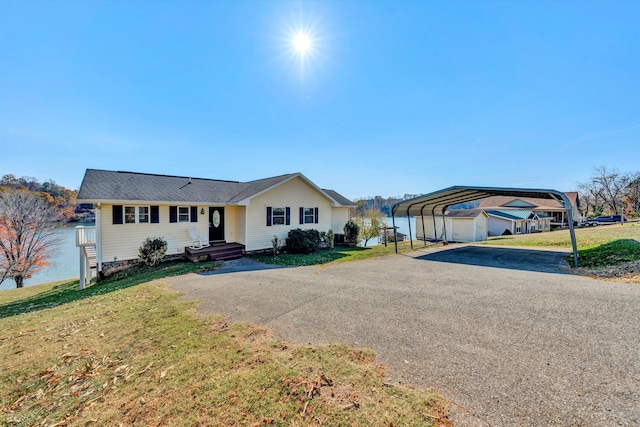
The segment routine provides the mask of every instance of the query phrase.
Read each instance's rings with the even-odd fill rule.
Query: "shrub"
[[[334,234],[333,230],[329,229],[325,234],[324,237],[324,241],[327,245],[329,249],[333,249],[334,247]]]
[[[276,235],[275,234],[272,240],[271,239],[272,245],[272,252],[274,257],[277,257],[280,253],[281,248],[279,247],[281,246],[279,237]]]
[[[320,234],[316,229],[303,230],[299,228],[289,231],[286,241],[286,245],[288,253],[303,254],[309,254],[318,251],[320,244]]]
[[[358,241],[358,237],[360,229],[357,223],[350,219],[345,225],[343,229],[345,237],[345,242],[347,246],[352,247],[357,246]]]
[[[504,236],[508,235],[512,235],[512,233],[509,229],[505,229],[505,231],[501,234]]]
[[[151,267],[155,267],[161,263],[166,253],[168,245],[165,239],[161,237],[156,238],[147,238],[139,249],[139,260],[141,264]]]

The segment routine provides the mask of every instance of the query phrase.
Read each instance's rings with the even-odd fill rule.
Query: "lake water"
[[[51,260],[51,264],[47,267],[39,272],[33,275],[33,277],[25,280],[24,286],[30,286],[50,282],[76,278],[79,278],[79,249],[75,245],[75,224],[65,226],[58,231],[62,238],[55,255]],[[16,287],[15,282],[11,279],[6,279],[0,286],[0,290],[13,289]],[[89,226],[94,224],[82,224]]]
[[[398,233],[402,233],[406,235],[408,240],[409,232],[409,228],[408,224],[407,217],[395,217],[395,226],[398,227]],[[411,227],[411,236],[415,239],[416,234],[415,230],[416,224],[415,217],[410,217]],[[380,244],[377,238],[368,240],[367,247],[374,246]],[[391,217],[386,218],[386,223],[388,227],[394,226],[393,225]],[[363,245],[363,241],[359,244]]]
[[[26,279],[24,285],[29,286],[56,281],[79,278],[79,250],[75,245],[75,224],[63,227],[60,231],[62,238],[61,243],[49,266],[43,270],[33,275],[31,279]],[[396,225],[398,227],[398,232],[409,235],[409,229],[406,217],[396,217]],[[0,290],[15,289],[15,282],[11,279],[6,279],[0,286]],[[415,240],[415,218],[411,218],[411,227],[412,235]],[[379,244],[378,239],[370,239],[367,246],[373,246]],[[387,218],[387,225],[392,226],[391,218]],[[83,224],[88,226],[94,224]]]

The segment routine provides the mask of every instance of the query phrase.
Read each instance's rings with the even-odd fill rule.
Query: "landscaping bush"
[[[324,240],[328,247],[328,249],[333,249],[334,247],[334,233],[332,229],[330,229],[325,233],[324,238]]]
[[[320,237],[320,233],[316,229],[303,230],[299,228],[289,231],[286,241],[286,248],[289,253],[302,254],[309,254],[319,250],[321,240]]]
[[[272,245],[272,252],[274,257],[278,256],[280,254],[281,248],[280,240],[278,236],[276,235],[275,234],[272,240],[271,239]]]
[[[160,264],[165,256],[168,246],[166,240],[161,237],[156,238],[147,238],[139,249],[139,260],[141,264],[151,267],[155,267]]]
[[[360,228],[358,224],[352,220],[349,220],[345,225],[343,229],[345,236],[345,242],[347,246],[352,247],[357,246]]]

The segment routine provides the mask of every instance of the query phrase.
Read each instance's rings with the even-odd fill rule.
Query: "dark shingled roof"
[[[229,181],[176,176],[149,174],[144,173],[87,169],[78,194],[78,200],[92,202],[104,200],[113,201],[183,202],[188,203],[236,203],[253,196],[267,189],[302,174],[294,173],[247,182]],[[352,206],[352,202],[332,190],[321,190],[341,205]]]
[[[357,205],[348,199],[336,192],[337,191],[326,189],[322,189],[323,193],[324,192],[330,197],[343,206],[357,206]]]
[[[481,215],[485,211],[482,209],[453,209],[446,212],[445,217],[467,218],[474,218]]]

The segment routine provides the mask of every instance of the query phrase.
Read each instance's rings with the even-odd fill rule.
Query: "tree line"
[[[0,191],[10,189],[32,193],[37,199],[41,200],[52,207],[59,213],[61,221],[73,221],[76,217],[75,213],[77,201],[77,191],[69,189],[57,184],[55,181],[51,180],[40,182],[34,177],[25,176],[18,178],[11,174],[5,174],[0,180]]]
[[[589,181],[578,184],[581,209],[585,216],[590,217],[605,214],[620,214],[622,209],[627,217],[640,217],[640,171],[630,172],[621,172],[615,169],[608,169],[605,165],[595,169],[593,174]]]

